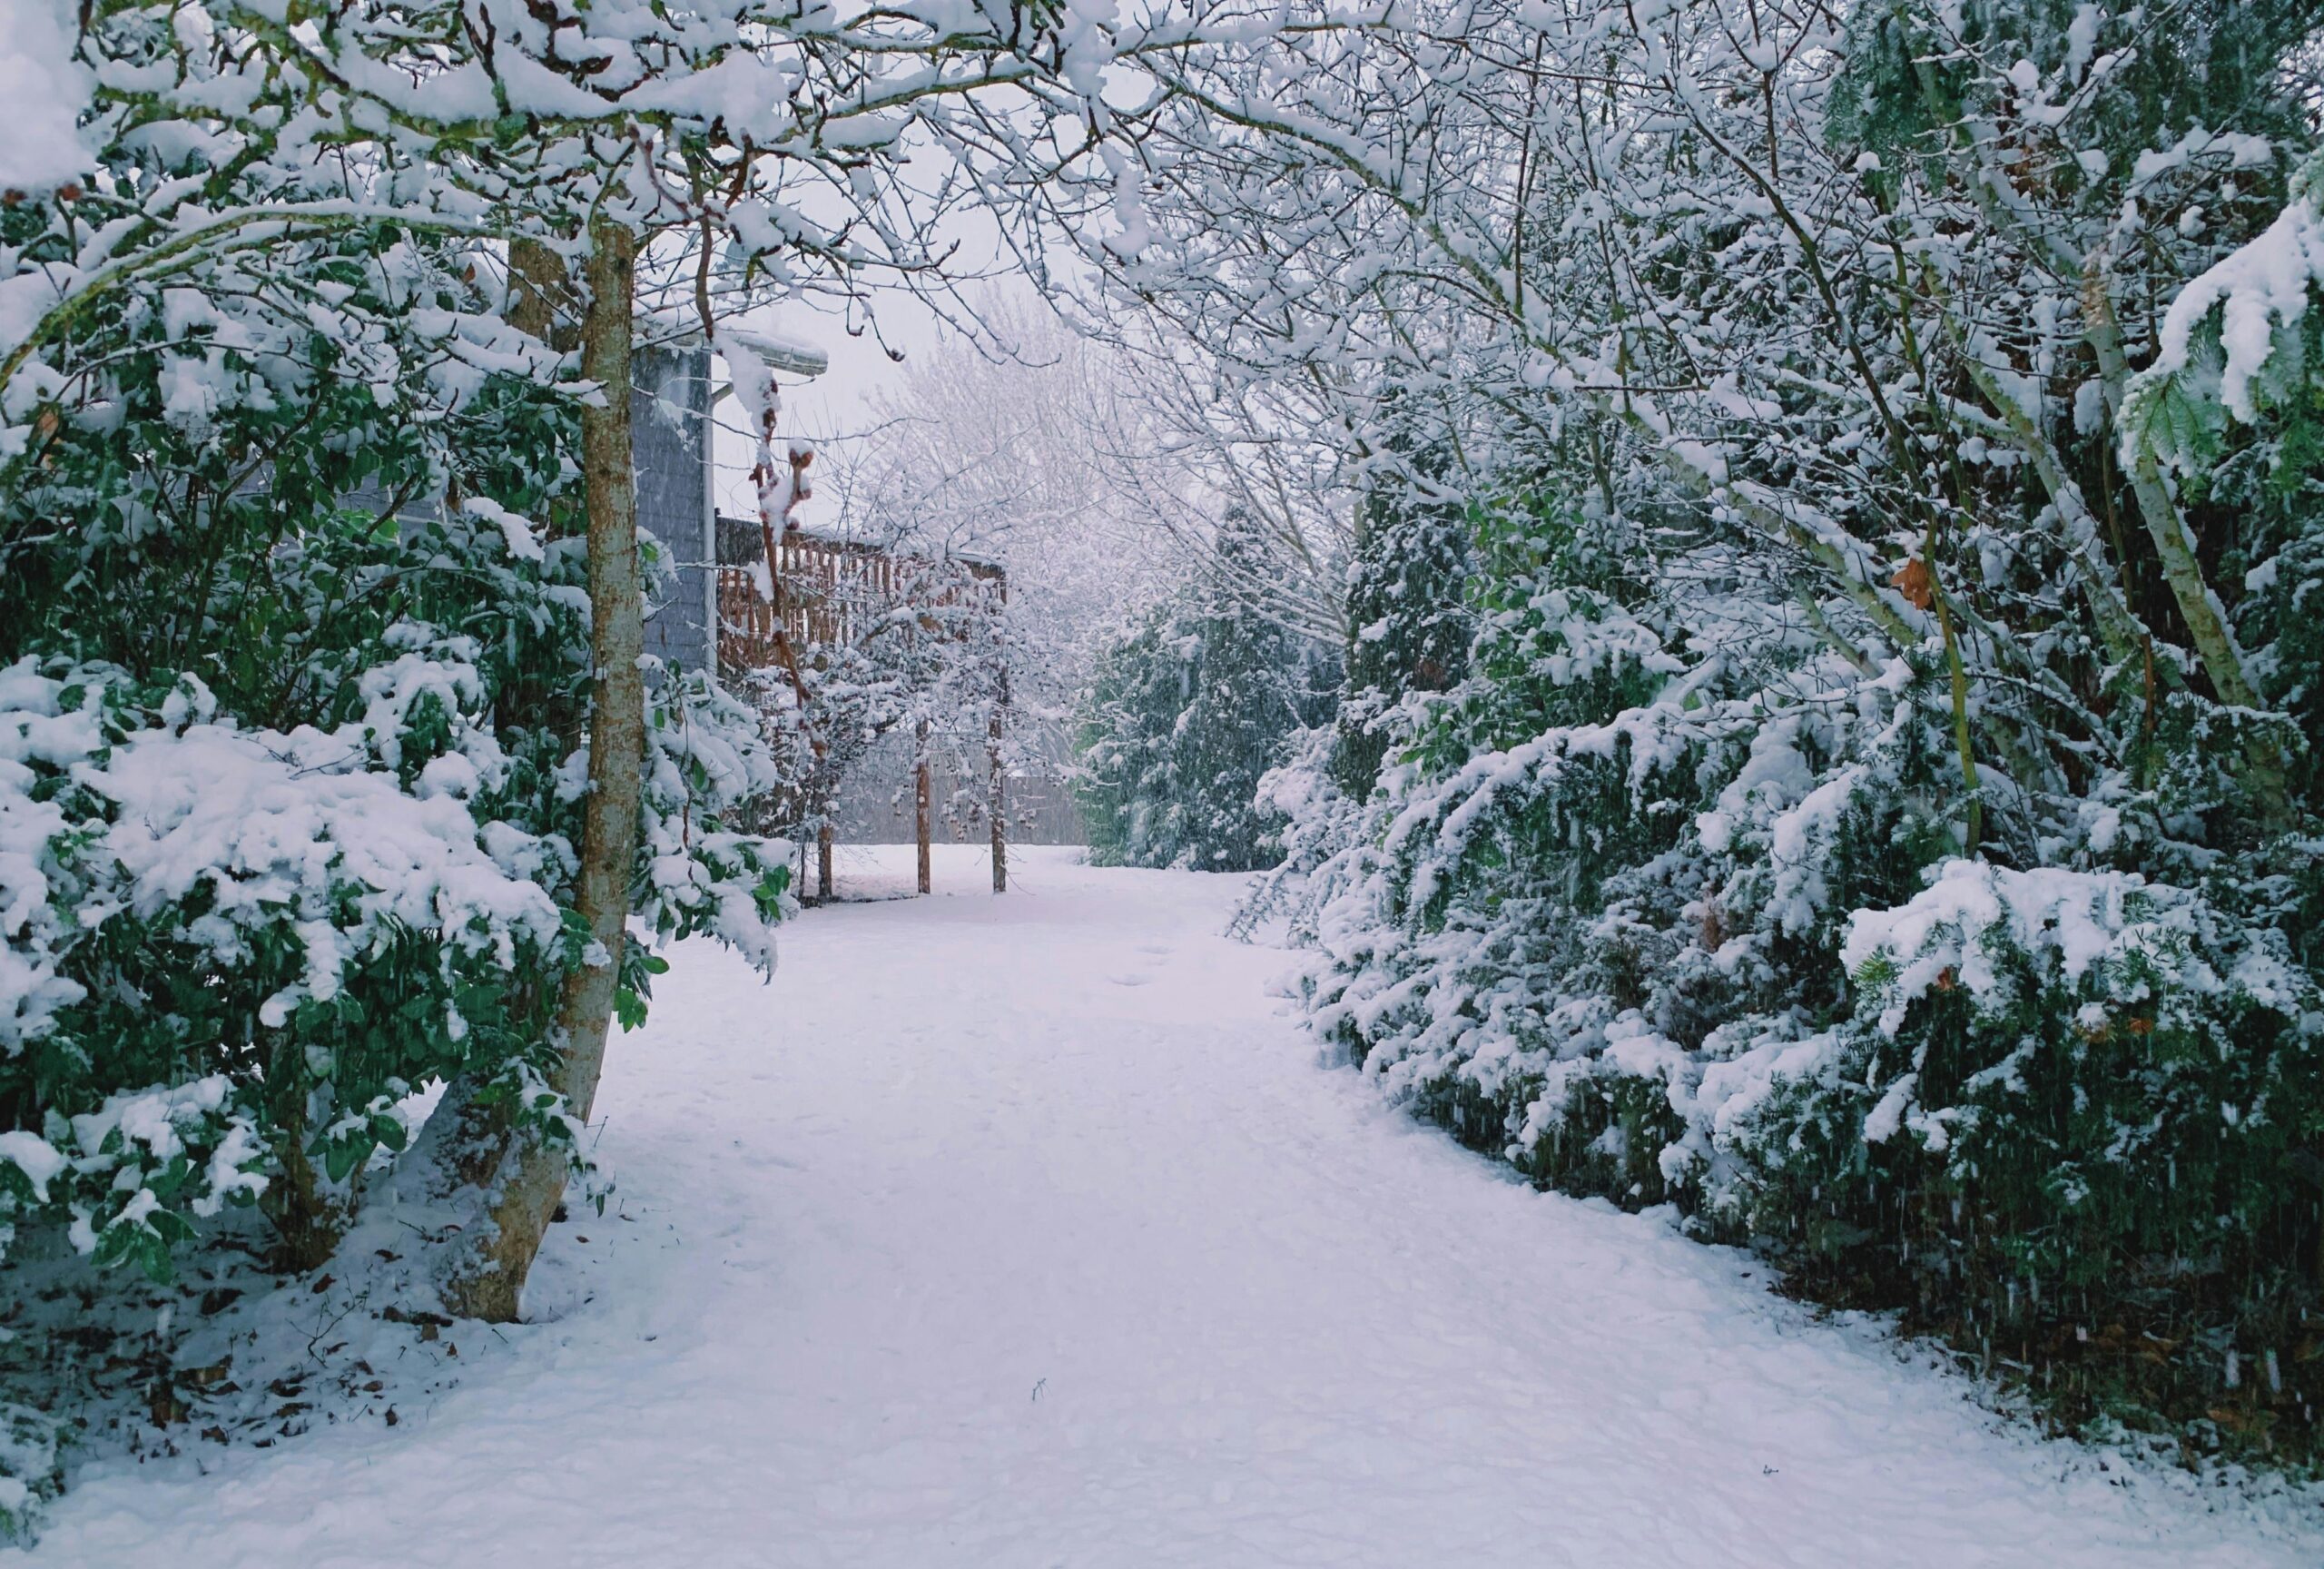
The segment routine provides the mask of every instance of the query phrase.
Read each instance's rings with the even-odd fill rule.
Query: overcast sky
[[[875,303],[879,331],[850,333],[845,317],[800,303],[752,320],[752,326],[827,354],[830,370],[811,382],[781,374],[784,433],[803,437],[818,447],[818,474],[847,460],[847,439],[872,427],[881,398],[894,393],[913,367],[929,353],[964,336],[936,311],[916,298],[899,292],[881,295]],[[716,504],[724,516],[752,517],[756,506],[749,477],[754,442],[734,402],[727,399],[720,402]],[[979,301],[1038,301],[1039,295],[1028,283],[1006,281],[976,291]],[[798,512],[804,527],[822,527],[832,521],[821,498],[812,498]],[[723,386],[726,373],[721,366],[714,380]]]

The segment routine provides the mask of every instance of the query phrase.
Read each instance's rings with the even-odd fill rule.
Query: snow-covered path
[[[533,1306],[557,1317],[498,1341],[462,1327],[466,1382],[398,1427],[339,1426],[264,1452],[207,1450],[208,1478],[170,1466],[103,1468],[64,1501],[35,1562],[64,1566],[422,1565],[1144,1566],[1965,1566],[2312,1565],[2324,1559],[2324,1527],[2282,1501],[2265,1506],[2004,1431],[1948,1377],[1905,1363],[1870,1330],[1823,1323],[1766,1294],[1749,1258],[1686,1244],[1652,1221],[1532,1192],[1380,1106],[1354,1074],[1324,1072],[1262,991],[1283,957],[1216,938],[1234,885],[1193,875],[1085,871],[1053,853],[1019,854],[1016,891],[811,912],[790,933],[772,990],[711,949],[681,951],[646,1033],[618,1040],[600,1107],[621,1212],[557,1227]],[[955,889],[978,885],[963,859],[941,868]]]

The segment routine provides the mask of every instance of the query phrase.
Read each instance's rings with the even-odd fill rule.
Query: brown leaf
[[[1699,924],[1699,943],[1706,952],[1716,952],[1723,946],[1726,937],[1721,913],[1717,904],[1706,904],[1703,909]]]
[[[1926,610],[1933,607],[1935,596],[1935,578],[1933,571],[1925,560],[1917,557],[1908,560],[1891,578],[1891,583],[1909,603],[1918,609]]]
[[[381,1311],[380,1317],[386,1322],[417,1324],[438,1328],[449,1327],[455,1320],[444,1315],[422,1309],[407,1309],[392,1304]]]
[[[174,1376],[179,1383],[195,1388],[206,1388],[223,1380],[231,1366],[231,1356],[214,1364],[205,1367],[177,1369]]]

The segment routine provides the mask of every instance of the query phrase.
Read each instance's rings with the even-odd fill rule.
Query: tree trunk
[[[2217,699],[2227,706],[2248,711],[2262,708],[2264,701],[2250,674],[2246,657],[2203,572],[2194,542],[2153,455],[2142,444],[2128,469],[2133,496],[2162,568],[2163,577]],[[2102,266],[2093,266],[2084,281],[2085,335],[2099,362],[2112,434],[2131,376]],[[2293,821],[2285,759],[2271,737],[2263,734],[2246,737],[2244,782],[2250,791],[2257,822],[2265,832],[2288,828]]]
[[[632,318],[635,248],[635,235],[615,222],[600,219],[592,227],[582,332],[582,373],[601,389],[600,402],[583,410],[582,429],[594,681],[589,716],[588,784],[575,905],[592,934],[590,960],[563,981],[553,1029],[560,1051],[549,1087],[564,1096],[570,1117],[586,1121],[593,1104],[615,998],[638,843],[645,735],[642,602],[630,420]],[[497,1159],[461,1159],[469,1172],[484,1172],[486,1218],[444,1285],[447,1305],[457,1313],[503,1322],[517,1318],[523,1284],[566,1183],[568,1156],[470,1103],[445,1108],[468,1128],[454,1130],[455,1140],[492,1142],[486,1122],[499,1121]]]
[[[509,287],[506,314],[509,322],[541,343],[565,353],[573,350],[572,311],[575,304],[564,260],[550,246],[537,240],[516,239],[509,243]]]
[[[282,1171],[262,1194],[260,1206],[277,1233],[272,1263],[285,1272],[302,1274],[322,1268],[330,1259],[354,1217],[357,1183],[330,1184],[317,1168],[306,1146],[312,1131],[310,1103],[314,1085],[299,1059],[301,1050],[278,1034],[270,1052],[269,1089],[275,1102],[277,1153]]]

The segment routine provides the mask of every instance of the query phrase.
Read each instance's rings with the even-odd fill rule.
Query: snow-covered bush
[[[1457,504],[1415,495],[1422,485],[1442,481],[1447,459],[1441,450],[1423,450],[1406,465],[1387,466],[1361,502],[1346,597],[1347,636],[1344,688],[1334,723],[1338,735],[1332,768],[1334,782],[1343,791],[1360,799],[1375,784],[1402,705],[1417,695],[1444,691],[1462,677],[1473,632],[1460,587],[1466,571],[1470,522]],[[1403,412],[1391,399],[1391,412]]]
[[[16,1403],[0,1401],[0,1544],[29,1544],[43,1507],[61,1488],[57,1416]]]
[[[1756,8],[1681,0],[1660,7],[1428,7],[1427,35],[1315,45],[1312,60],[1206,62],[1207,99],[1249,108],[1234,136],[1189,115],[1167,125],[1145,210],[1153,237],[1121,278],[1221,363],[1209,380],[1317,388],[1363,472],[1395,471],[1449,535],[1366,563],[1374,585],[1423,599],[1353,617],[1356,632],[1473,624],[1464,675],[1448,688],[1352,647],[1351,729],[1384,748],[1377,779],[1306,750],[1267,781],[1298,854],[1246,913],[1281,910],[1314,952],[1305,995],[1315,1023],[1396,1097],[1547,1183],[1681,1210],[1697,1229],[1778,1250],[1826,1296],[1901,1307],[2085,1416],[2105,1399],[2165,1411],[2197,1437],[2314,1456],[2324,1389],[2296,1326],[2324,1308],[2311,1049],[2324,951],[2318,572],[2324,558],[2314,63],[2324,35],[2304,0],[2198,0],[2158,32],[2140,11],[2021,0]],[[1586,115],[1537,89],[1544,69],[1620,86]]]
[[[224,1204],[258,1201],[277,1228],[285,1263],[310,1266],[328,1252],[358,1198],[356,1176],[409,1139],[398,1104],[430,1080],[461,1081],[559,1131],[560,1109],[542,1090],[557,978],[586,956],[569,905],[586,775],[588,609],[575,511],[574,406],[534,347],[488,311],[461,252],[386,227],[300,250],[294,270],[332,309],[217,283],[110,300],[58,344],[0,498],[0,569],[11,582],[0,646],[0,1185],[8,1224],[54,1223],[95,1259],[168,1272],[171,1250]],[[690,673],[669,672],[655,690],[634,909],[658,933],[713,932],[766,962],[785,873],[720,821],[769,776],[753,718]],[[656,960],[625,952],[617,1006],[635,1023]],[[0,217],[37,237],[31,201]]]
[[[1762,1040],[1705,1067],[1672,1097],[1689,1122],[1687,1139],[1662,1157],[1666,1171],[1699,1183],[1707,1218],[1835,1257],[1882,1247],[1930,1314],[1964,1314],[1984,1333],[2023,1333],[2047,1315],[2114,1317],[2143,1291],[2176,1289],[2267,1311],[2292,1277],[2289,1246],[2307,1227],[2306,1206],[2282,1178],[2324,1128],[2324,1092],[2317,1077],[2324,1028],[2315,981],[2292,967],[2276,933],[2250,932],[2196,893],[2114,872],[2016,871],[1956,859],[1901,908],[1853,913],[1841,956],[1852,977],[1855,1008],[1846,1022],[1793,1039]],[[2264,1350],[2290,1327],[2279,1321],[2245,1325]]]
[[[2324,1133],[2324,1005],[2300,936],[2227,903],[2240,884],[2167,883],[2108,861],[2153,852],[2129,814],[2093,805],[2075,863],[2021,869],[1962,854],[1962,821],[1944,805],[1952,764],[1949,692],[1939,664],[1919,656],[1876,664],[1761,600],[1714,587],[1734,565],[1717,548],[1691,548],[1641,582],[1626,525],[1530,506],[1479,513],[1470,675],[1449,694],[1412,704],[1379,795],[1353,820],[1321,751],[1270,779],[1272,798],[1294,808],[1293,834],[1340,841],[1304,880],[1310,1017],[1394,1098],[1547,1184],[1639,1206],[1672,1202],[1702,1234],[1768,1248],[1828,1292],[1909,1308],[1981,1348],[2130,1322],[2158,1335],[2191,1316],[2254,1356],[2290,1344],[2315,1211],[2310,1190],[2290,1179]],[[2143,1398],[2182,1406],[2217,1370],[2183,1360],[2143,1377]],[[2051,1392],[2084,1413],[2112,1391],[2110,1369],[2077,1366],[2053,1375]],[[2026,832],[2001,796],[1990,829],[2004,844]]]
[[[2155,360],[2131,383],[2122,417],[2123,457],[2135,463],[2142,453],[2194,475],[2211,472],[2224,453],[2230,424],[2257,425],[2265,410],[2313,419],[2312,397],[2324,364],[2319,358],[2319,327],[2310,304],[2324,287],[2324,151],[2310,157],[2290,181],[2288,203],[2267,229],[2189,282],[2171,302],[2160,329]]]
[[[71,1216],[75,1239],[104,1263],[133,1257],[166,1275],[168,1246],[192,1235],[187,1218],[261,1191],[270,1141],[318,1157],[330,1183],[341,1183],[379,1142],[402,1143],[391,1105],[423,1081],[463,1071],[473,1050],[507,1049],[497,992],[512,971],[559,962],[560,915],[551,896],[527,874],[556,853],[513,825],[486,834],[461,796],[507,769],[487,735],[434,757],[399,757],[419,787],[409,794],[379,755],[458,715],[444,699],[475,682],[473,669],[403,662],[366,674],[367,713],[332,730],[261,731],[220,719],[210,690],[187,676],[155,702],[140,702],[126,673],[80,666],[44,676],[29,656],[0,676],[0,755],[16,838],[6,886],[11,909],[8,1097],[41,1120],[9,1134],[19,1198]],[[431,711],[419,726],[387,718],[399,697]]]

